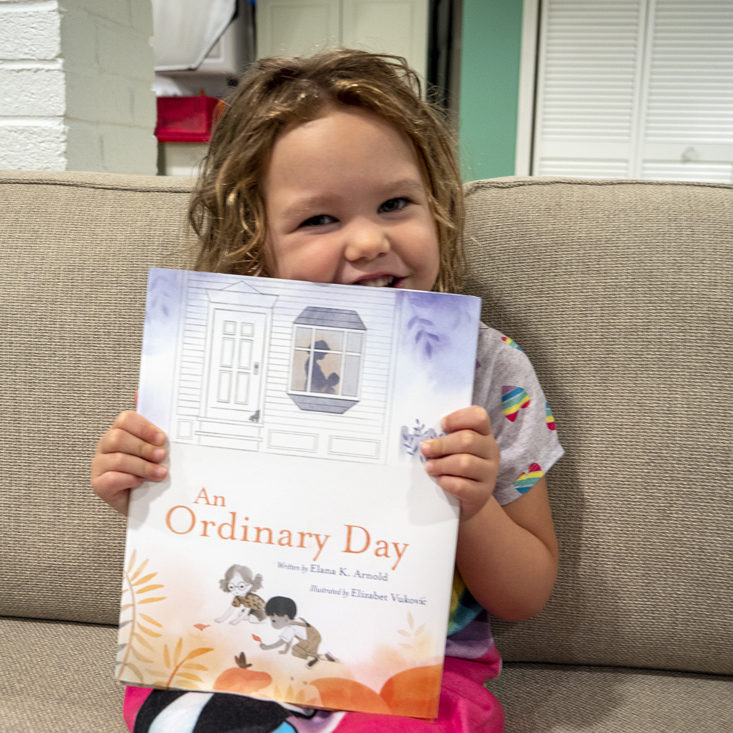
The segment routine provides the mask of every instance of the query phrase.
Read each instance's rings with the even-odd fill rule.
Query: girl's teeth
[[[386,287],[392,284],[395,278],[391,277],[382,277],[369,280],[364,280],[359,282],[358,284],[363,286],[378,287]]]

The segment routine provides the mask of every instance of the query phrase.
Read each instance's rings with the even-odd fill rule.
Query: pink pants
[[[324,713],[311,720],[291,715],[286,721],[296,733],[318,733],[327,731],[337,733],[366,733],[377,730],[387,733],[473,733],[481,731],[500,733],[504,732],[504,711],[497,699],[485,688],[483,683],[487,676],[487,665],[463,659],[447,657],[444,664],[438,718],[430,721],[394,716],[351,712],[347,713]],[[129,686],[126,690],[123,712],[125,721],[132,732],[139,711],[152,690]],[[198,713],[203,714],[203,707],[192,712],[191,730]],[[187,693],[203,700],[205,693]],[[276,723],[272,730],[285,730]],[[216,720],[209,723],[215,731]],[[181,726],[180,716],[174,725]],[[182,727],[170,728],[177,733]],[[242,720],[241,730],[246,730],[246,726]]]

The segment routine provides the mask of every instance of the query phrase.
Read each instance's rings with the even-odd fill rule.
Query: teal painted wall
[[[462,35],[459,114],[459,142],[463,180],[513,175],[515,171],[515,159],[522,20],[522,0],[463,0]]]

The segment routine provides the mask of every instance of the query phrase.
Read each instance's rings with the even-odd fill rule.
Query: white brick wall
[[[155,97],[153,91],[152,9],[150,0],[0,0],[0,169],[91,170],[137,173],[156,173],[157,145],[153,132],[155,125]]]

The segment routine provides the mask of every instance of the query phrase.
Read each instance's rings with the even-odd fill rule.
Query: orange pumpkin
[[[365,685],[350,679],[334,677],[330,678],[322,678],[314,680],[310,684],[316,688],[320,695],[321,705],[328,708],[339,710],[345,709],[388,714],[390,710],[384,700],[373,690]]]
[[[442,664],[412,668],[396,674],[386,681],[379,693],[391,710],[393,714],[412,717],[427,718],[433,718],[437,716],[442,669]],[[437,691],[430,695],[429,691]]]
[[[268,673],[249,669],[252,665],[246,662],[246,655],[242,652],[235,658],[236,667],[228,668],[217,677],[213,686],[215,691],[230,692],[244,694],[251,694],[266,687],[272,682],[272,678]]]

